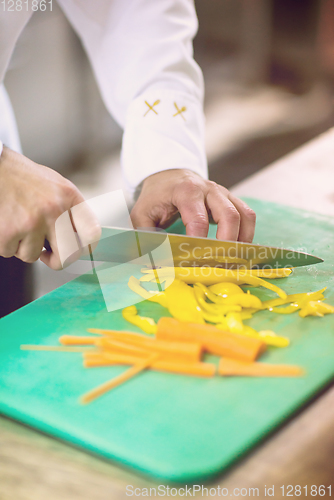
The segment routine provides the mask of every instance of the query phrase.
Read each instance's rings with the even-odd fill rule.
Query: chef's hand
[[[252,242],[254,236],[256,215],[253,210],[248,207],[246,203],[232,195],[227,189],[211,181],[205,180],[198,175],[189,170],[183,169],[176,169],[163,171],[152,175],[144,180],[140,195],[131,213],[132,224],[136,227],[168,227],[176,218],[179,213],[186,228],[186,234],[201,237],[207,237],[209,226],[209,215],[217,224],[217,239]]]
[[[60,259],[55,231],[55,222],[59,216],[72,207],[85,201],[78,189],[69,181],[56,172],[49,168],[35,163],[24,156],[5,147],[0,159],[0,256],[8,258],[14,256],[25,262],[32,263],[40,258],[50,268],[57,270],[63,267]],[[95,216],[87,209],[84,217],[72,218],[70,231],[76,231],[80,241],[87,244],[98,239],[100,235],[100,228]],[[43,250],[45,238],[50,243],[51,251]],[[72,260],[79,257],[80,251]]]

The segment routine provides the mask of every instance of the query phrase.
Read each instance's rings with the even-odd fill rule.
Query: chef
[[[106,108],[124,129],[122,152],[122,165],[126,185],[137,200],[131,212],[132,223],[137,227],[167,227],[179,212],[188,235],[207,236],[210,214],[218,225],[217,238],[251,242],[254,234],[255,214],[244,202],[230,194],[227,189],[208,180],[207,166],[204,147],[203,86],[202,72],[192,57],[192,40],[197,30],[197,20],[193,0],[57,0],[81,40],[91,62]],[[37,164],[20,153],[20,146],[14,118],[5,89],[1,84],[0,98],[0,256],[8,258],[14,256],[29,264],[40,258],[46,265],[55,270],[61,268],[55,235],[55,221],[65,211],[83,201],[83,195],[70,181],[46,166]],[[17,1],[13,11],[8,11],[3,4],[0,8],[0,82],[2,82],[17,40],[33,13],[29,2],[21,2],[25,7],[17,11]],[[95,240],[100,229],[93,215],[88,214],[85,222],[72,220],[73,228],[84,241]],[[45,238],[50,242],[51,251],[43,250]]]

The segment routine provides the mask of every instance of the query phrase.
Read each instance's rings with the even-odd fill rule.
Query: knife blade
[[[245,268],[273,268],[305,266],[323,262],[323,259],[304,252],[288,249],[263,245],[196,237],[170,233],[159,230],[134,230],[112,227],[102,227],[102,235],[93,253],[94,261],[100,261],[114,263],[130,263],[143,256],[149,255],[153,266],[173,265],[177,267],[204,266],[228,268],[232,269]],[[89,260],[92,256],[87,254],[80,257],[81,260]]]

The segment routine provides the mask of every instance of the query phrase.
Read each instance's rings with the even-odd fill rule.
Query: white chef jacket
[[[132,192],[148,176],[160,171],[177,168],[187,168],[207,178],[207,167],[204,147],[203,80],[201,71],[192,56],[192,40],[197,30],[197,20],[193,0],[58,0],[59,4],[82,41],[91,63],[106,107],[124,130],[122,149],[122,167],[127,186]],[[2,82],[18,37],[31,16],[33,12],[4,12],[0,4],[0,82]],[[18,147],[13,121],[7,98],[1,89],[0,96],[0,139],[6,144],[7,140]]]

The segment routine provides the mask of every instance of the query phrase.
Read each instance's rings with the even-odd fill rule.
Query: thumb
[[[146,228],[153,228],[158,226],[158,220],[157,222],[150,217],[144,210],[139,207],[137,209],[136,205],[133,210],[131,212],[130,216],[133,226],[135,229]]]

